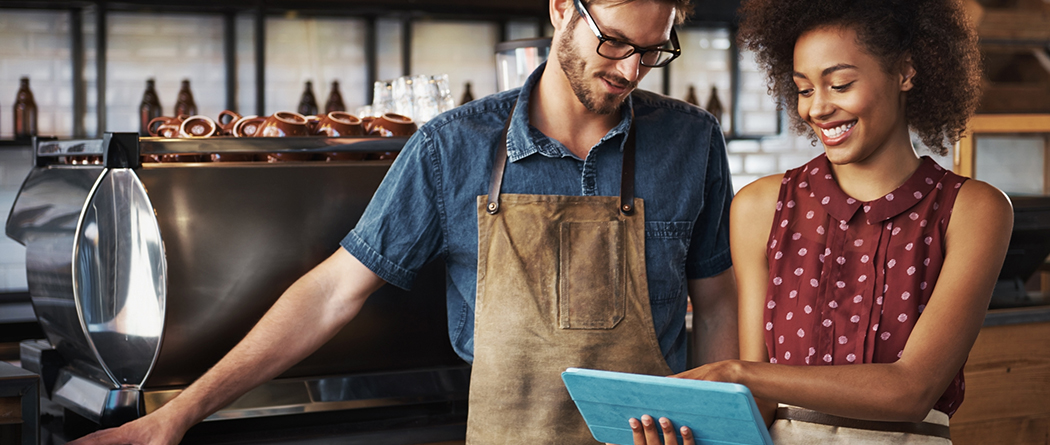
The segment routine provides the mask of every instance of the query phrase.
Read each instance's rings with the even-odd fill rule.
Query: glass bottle
[[[471,91],[471,82],[467,81],[465,85],[465,90],[462,96],[460,101],[460,105],[470,102],[474,99],[473,95]]]
[[[305,90],[301,96],[297,111],[300,114],[304,116],[310,116],[318,114],[318,105],[312,90],[312,81],[305,81]]]
[[[191,116],[197,115],[197,107],[190,89],[190,81],[187,79],[182,80],[181,88],[178,94],[175,106],[174,113],[175,117],[182,116],[182,115]]]
[[[155,90],[155,82],[153,78],[146,80],[146,87],[139,110],[140,124],[140,128],[139,132],[140,136],[149,136],[148,129],[148,125],[151,120],[163,114],[161,105],[157,94]]]
[[[685,100],[688,103],[694,105],[699,106],[699,102],[695,92],[695,88],[694,85],[690,84],[688,90]]]
[[[29,87],[29,77],[22,77],[20,80],[20,87],[17,93],[13,111],[14,121],[14,133],[15,139],[27,139],[37,135],[37,107],[32,93]]]
[[[346,111],[346,108],[339,90],[339,85],[338,81],[332,81],[331,91],[325,105],[325,114],[335,111]]]
[[[710,113],[721,123],[723,119],[724,109],[722,104],[717,94],[717,87],[712,84],[710,96],[705,108]]]

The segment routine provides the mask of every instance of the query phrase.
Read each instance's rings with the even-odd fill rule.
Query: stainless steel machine
[[[36,141],[35,166],[26,179],[7,220],[6,234],[26,246],[29,291],[36,314],[48,340],[22,344],[22,365],[44,376],[46,391],[52,401],[103,426],[117,425],[155,410],[213,365],[242,337],[293,281],[339,248],[337,243],[356,223],[392,161],[388,160],[269,162],[142,162],[146,160],[238,154],[249,160],[264,154],[283,153],[323,159],[325,154],[398,153],[405,138],[255,138],[163,139],[116,133],[97,140]],[[370,298],[358,316],[327,344],[274,381],[252,391],[208,420],[466,400],[470,368],[453,353],[447,336],[443,264],[432,264],[421,273],[411,293],[387,285]]]

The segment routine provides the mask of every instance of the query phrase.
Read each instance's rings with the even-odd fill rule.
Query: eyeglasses
[[[671,28],[670,41],[658,47],[645,48],[613,38],[607,37],[602,34],[581,0],[574,0],[574,4],[578,12],[586,21],[592,31],[599,40],[596,52],[607,59],[618,60],[626,59],[636,53],[640,55],[640,62],[642,66],[651,67],[664,67],[681,54],[679,43],[675,30]]]

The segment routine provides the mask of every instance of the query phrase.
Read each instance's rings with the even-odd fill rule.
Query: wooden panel
[[[964,402],[952,420],[959,423],[1046,414],[1050,416],[1050,364],[1037,365],[1005,366],[999,369],[966,373],[966,390]]]
[[[1047,444],[1047,426],[1050,421],[1050,322],[987,327],[982,329],[971,352],[965,369],[966,393],[964,402],[951,421],[953,436],[956,444],[969,443],[1034,443]]]
[[[21,399],[20,397],[0,397],[0,424],[14,424],[22,422]]]
[[[1050,323],[1030,323],[988,327],[982,329],[970,353],[965,370],[967,374],[974,372],[992,369],[1002,369],[1034,364],[1050,365]]]
[[[951,425],[951,431],[953,445],[1044,445],[1050,442],[1050,416],[1043,417],[1010,419],[968,423],[963,425]]]

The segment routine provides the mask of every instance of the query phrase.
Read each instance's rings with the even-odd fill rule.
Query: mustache
[[[599,72],[595,73],[596,77],[602,78],[616,86],[623,88],[632,89],[636,88],[637,84],[637,81],[629,81],[625,78],[617,74],[608,72]]]

